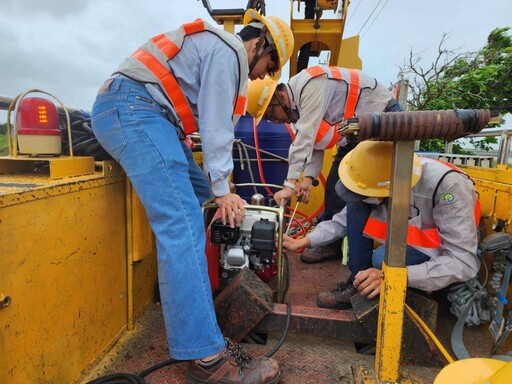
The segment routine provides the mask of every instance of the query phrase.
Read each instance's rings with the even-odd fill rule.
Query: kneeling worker
[[[466,281],[476,276],[481,263],[477,256],[477,223],[479,216],[479,206],[472,180],[453,165],[435,160],[414,156],[406,255],[408,286],[427,291],[439,290],[453,283]],[[325,308],[344,309],[350,307],[350,297],[358,291],[370,299],[378,295],[381,287],[381,265],[384,258],[384,244],[374,250],[374,240],[385,243],[393,143],[388,142],[364,141],[346,155],[339,167],[340,182],[336,186],[337,193],[348,205],[330,220],[319,223],[315,230],[302,239],[294,239],[285,235],[283,246],[292,251],[302,248],[322,246],[344,236],[348,236],[350,279],[339,284],[334,290],[318,293],[317,305]]]

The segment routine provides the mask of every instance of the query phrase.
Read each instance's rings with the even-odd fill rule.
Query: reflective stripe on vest
[[[183,126],[185,135],[198,131],[197,124],[194,115],[186,97],[180,87],[178,82],[168,66],[164,65],[152,54],[140,48],[130,56],[139,61],[157,78],[162,85],[167,96],[171,102]],[[155,45],[168,60],[172,59],[181,49],[170,39],[165,34],[161,34],[150,39]],[[201,19],[197,19],[196,21],[182,25],[185,36],[204,31],[205,27],[204,23]],[[239,95],[234,105],[234,115],[241,115],[245,114],[247,105],[247,97],[243,95]]]
[[[337,130],[339,123],[331,126],[327,121],[323,120],[317,132],[315,140],[315,149],[331,149],[339,141],[340,136]],[[359,96],[359,74],[356,70],[348,69],[350,76],[350,80],[348,87],[347,98],[345,104],[344,119],[348,119],[354,117],[356,107]],[[336,80],[343,80],[341,72],[337,67],[328,67],[332,75],[329,75],[322,66],[315,66],[305,69],[313,78],[326,74],[330,78]]]
[[[417,227],[408,225],[406,243],[411,246],[417,246],[425,248],[440,248],[440,237],[436,228],[421,230]],[[367,222],[363,232],[370,237],[383,242],[385,241],[387,232],[387,226],[386,222],[383,222],[374,218],[370,217]]]
[[[314,148],[319,150],[324,149],[329,149],[333,147],[338,142],[341,137],[337,131],[339,123],[333,125],[329,124],[326,120],[322,120],[316,135]]]
[[[407,231],[406,244],[412,246],[416,246],[426,248],[440,248],[440,235],[436,228],[421,230],[415,226],[409,225]],[[387,224],[375,218],[370,217],[366,223],[363,233],[371,237],[384,243],[387,233]],[[480,202],[477,196],[475,203],[474,211],[475,225],[478,227],[480,220],[481,207]],[[458,172],[464,174],[461,170],[452,164],[437,160],[435,160]]]

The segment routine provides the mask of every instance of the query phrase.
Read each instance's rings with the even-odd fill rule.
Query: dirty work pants
[[[194,161],[190,150],[179,140],[176,127],[166,118],[165,112],[153,99],[143,85],[125,78],[120,77],[113,80],[107,93],[99,95],[94,104],[92,114],[92,128],[99,142],[112,157],[118,161],[128,176],[145,209],[157,242],[158,272],[161,301],[170,353],[173,358],[184,360],[202,358],[216,353],[224,349],[224,340],[216,320],[207,268],[205,252],[205,231],[201,205],[210,195],[209,185],[202,171]]]

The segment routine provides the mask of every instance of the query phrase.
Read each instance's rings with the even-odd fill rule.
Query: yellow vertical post
[[[127,276],[127,330],[134,330],[134,318],[133,295],[133,236],[132,193],[132,186],[128,177],[126,177],[125,185],[126,191],[126,236]]]
[[[224,30],[233,34],[234,34],[236,20],[233,18],[224,18],[223,23]]]
[[[414,141],[400,141],[393,144],[392,173],[390,191],[390,202],[388,210],[388,221],[385,259],[383,265],[383,285],[381,289],[377,335],[377,345],[375,365],[376,374],[379,381],[396,382],[398,378],[398,374],[401,346],[405,297],[407,284],[407,270],[405,266],[406,238],[411,189],[411,182]]]

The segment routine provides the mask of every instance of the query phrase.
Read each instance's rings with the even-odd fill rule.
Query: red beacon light
[[[54,103],[47,99],[34,97],[25,98],[21,101],[16,114],[16,126],[19,148],[19,152],[23,154],[36,155],[42,154],[53,155],[59,155],[61,152],[61,131],[59,127],[59,121],[57,109]]]

